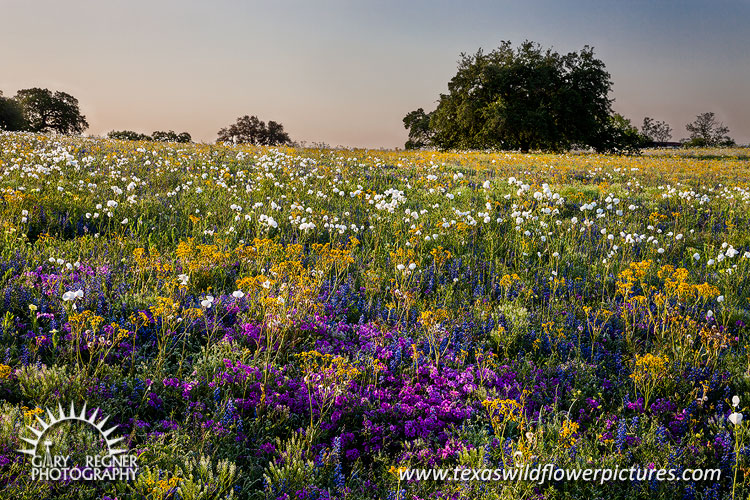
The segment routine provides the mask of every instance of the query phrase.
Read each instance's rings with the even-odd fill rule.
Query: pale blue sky
[[[687,135],[683,126],[701,112],[714,111],[740,143],[750,142],[750,27],[750,1],[517,1],[416,1],[412,2],[302,1],[168,1],[0,0],[0,89],[8,96],[20,88],[40,86],[69,92],[78,98],[91,126],[87,133],[102,134],[113,129],[189,131],[196,140],[214,141],[217,131],[245,113],[282,122],[293,139],[354,146],[381,147],[402,146],[406,136],[401,120],[407,112],[420,106],[429,111],[453,74],[460,53],[496,47],[504,39],[516,44],[528,38],[561,51],[579,50],[585,44],[592,45],[612,75],[614,108],[639,125],[645,115],[671,123],[676,140]]]

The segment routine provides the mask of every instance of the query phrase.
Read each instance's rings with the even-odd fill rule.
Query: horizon
[[[743,51],[750,39],[742,21],[750,15],[749,2],[727,1],[705,4],[696,1],[651,3],[639,1],[627,3],[582,1],[570,6],[544,0],[521,6],[480,1],[460,6],[445,2],[413,2],[406,6],[390,1],[375,6],[333,1],[312,5],[297,1],[257,6],[228,0],[207,5],[200,2],[168,0],[153,6],[141,1],[103,4],[82,0],[62,4],[46,0],[32,4],[11,0],[4,5],[5,18],[12,21],[0,35],[5,70],[0,77],[0,88],[7,98],[24,88],[39,87],[67,92],[77,98],[90,126],[83,135],[103,136],[113,130],[189,132],[195,142],[214,143],[218,130],[245,114],[282,123],[293,141],[359,148],[403,148],[407,135],[401,118],[419,106],[430,112],[454,73],[461,52],[490,51],[507,39],[515,46],[527,39],[560,52],[577,51],[590,44],[611,75],[613,108],[640,128],[644,115],[670,124],[674,142],[689,136],[684,126],[702,112],[714,112],[738,144],[750,143],[750,101],[744,97],[750,78],[750,56]]]

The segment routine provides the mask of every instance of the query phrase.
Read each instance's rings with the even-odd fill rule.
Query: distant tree
[[[289,134],[285,132],[282,124],[274,121],[269,121],[266,128],[266,133],[264,143],[266,145],[287,145],[292,143]]]
[[[191,134],[185,132],[178,134],[173,131],[155,131],[150,137],[149,135],[127,130],[122,131],[113,131],[108,133],[107,136],[112,139],[124,140],[143,141],[173,142],[182,143],[188,143],[192,142]]]
[[[26,124],[21,105],[16,100],[9,98],[2,97],[2,91],[0,91],[0,130],[15,131],[25,130]]]
[[[191,143],[192,139],[191,135],[187,132],[183,132],[179,134],[178,133],[176,142],[179,143]]]
[[[63,134],[79,134],[89,127],[85,117],[80,113],[78,100],[65,92],[58,91],[54,93],[48,89],[32,88],[18,91],[15,97],[16,101],[22,106],[24,114],[29,130],[36,132],[44,132],[53,131]]]
[[[122,131],[112,131],[107,134],[107,137],[111,139],[123,140],[140,141],[151,141],[152,139],[149,135],[136,132],[128,130]]]
[[[608,134],[614,130],[611,123],[610,77],[603,62],[595,57],[593,49],[587,46],[580,51],[562,55],[550,50],[544,50],[536,43],[527,41],[515,50],[508,41],[487,55],[480,50],[474,55],[462,54],[457,73],[448,83],[448,94],[441,94],[437,108],[430,117],[430,129],[434,134],[432,139],[435,145],[441,148],[481,149],[485,148],[560,150],[568,149],[574,146],[594,148],[603,151],[617,146]],[[415,120],[420,128],[423,118],[417,111],[409,121]]]
[[[614,113],[609,119],[604,131],[600,140],[600,149],[606,151],[628,153],[636,153],[649,142],[649,139],[639,132],[637,128],[633,125],[630,120],[618,113]]]
[[[292,142],[288,134],[284,132],[282,124],[272,121],[269,122],[268,126],[256,116],[250,116],[246,115],[237,119],[236,123],[226,128],[222,128],[218,133],[218,137],[217,142],[240,144],[244,143],[258,145],[286,145]]]
[[[187,143],[192,142],[191,134],[185,132],[178,134],[171,130],[167,131],[156,131],[152,133],[151,138],[152,140],[160,142],[168,142]]]
[[[690,134],[690,139],[687,144],[693,146],[711,146],[727,146],[734,145],[734,141],[728,136],[729,128],[717,121],[713,112],[705,112],[697,116],[695,121],[686,125],[686,129]]]
[[[265,134],[265,123],[261,121],[254,115],[251,117],[246,115],[237,119],[236,123],[226,128],[222,128],[218,133],[218,142],[228,142],[236,144],[244,143],[257,144],[262,144]]]
[[[665,121],[656,121],[649,117],[644,117],[643,123],[641,129],[641,133],[652,142],[668,142],[672,136],[672,129]]]
[[[418,149],[432,145],[433,133],[430,127],[430,121],[432,113],[425,113],[422,107],[407,114],[403,119],[404,127],[409,130],[409,138],[405,145],[405,149]]]
[[[176,142],[177,136],[176,132],[169,130],[171,131],[154,131],[151,135],[151,140],[159,142]]]

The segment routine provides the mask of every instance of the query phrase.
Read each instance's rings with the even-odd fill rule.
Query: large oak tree
[[[621,140],[632,136],[618,128],[622,122],[613,117],[609,95],[612,83],[603,62],[595,57],[593,49],[587,46],[580,51],[561,55],[549,49],[544,50],[536,43],[526,41],[516,49],[508,42],[486,54],[481,49],[474,55],[462,54],[456,75],[449,81],[447,94],[441,94],[436,111],[429,114],[429,135],[424,131],[424,113],[412,112],[405,117],[405,126],[410,129],[410,145],[422,145],[424,137],[430,137],[432,144],[440,148],[475,149],[494,148],[528,150],[565,150],[574,146],[589,147],[602,151],[625,147]]]
[[[63,134],[81,134],[88,126],[86,119],[80,112],[78,100],[69,94],[59,91],[53,92],[48,89],[36,88],[22,89],[17,92],[15,99],[22,107],[28,130],[41,133],[52,131]]]

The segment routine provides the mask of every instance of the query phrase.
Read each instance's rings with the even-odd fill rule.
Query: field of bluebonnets
[[[750,490],[747,424],[738,417],[750,403],[750,162],[747,150],[682,150],[622,156],[282,149],[163,144],[0,133],[0,398],[0,465],[2,498],[165,498],[372,499],[494,498],[521,499],[595,498],[746,498]],[[130,483],[42,482],[32,480],[20,435],[44,408],[85,402],[111,416],[130,451],[139,455],[139,476]],[[721,468],[721,481],[659,481],[642,478],[605,484],[586,482],[399,481],[399,468],[509,468],[527,464],[551,464],[563,468],[609,467],[655,469]]]

